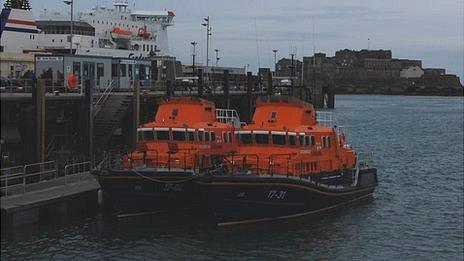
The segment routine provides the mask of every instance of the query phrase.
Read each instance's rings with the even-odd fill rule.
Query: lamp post
[[[70,54],[74,53],[73,52],[72,50],[73,46],[73,0],[64,0],[63,2],[68,5],[70,5],[71,10],[71,14],[70,29]]]
[[[292,46],[290,47],[291,65],[291,70],[290,74],[291,78],[291,88],[290,95],[293,96],[294,88],[295,69],[295,63],[294,58],[296,55],[296,46]]]
[[[212,29],[210,25],[210,20],[209,16],[208,16],[204,18],[204,22],[201,25],[206,27],[206,65],[208,68],[209,64],[209,41],[211,34],[212,36],[211,29]]]
[[[193,41],[190,43],[192,46],[192,76],[195,76],[195,64],[196,48],[197,42]]]
[[[216,67],[218,67],[218,63],[220,59],[218,55],[219,49],[215,49],[216,55]]]
[[[277,71],[276,61],[277,55],[278,50],[276,49],[271,50],[273,51],[274,55],[274,61],[275,71]]]

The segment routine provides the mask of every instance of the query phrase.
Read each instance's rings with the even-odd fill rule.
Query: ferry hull
[[[203,186],[207,187],[208,195],[208,205],[219,226],[250,223],[317,214],[337,208],[353,202],[358,201],[372,197],[377,181],[376,169],[361,170],[358,186],[348,186],[344,188],[332,186],[322,186],[304,179],[288,178],[284,176],[277,177],[265,176],[216,176],[200,178]]]
[[[135,172],[129,168],[125,170],[110,170],[102,172],[96,176],[99,183],[102,189],[104,202],[111,206],[116,213],[118,217],[123,217],[150,214],[154,214],[162,212],[197,209],[201,207],[201,202],[204,202],[202,193],[194,182],[196,175],[190,172],[177,171],[149,170],[138,170]]]

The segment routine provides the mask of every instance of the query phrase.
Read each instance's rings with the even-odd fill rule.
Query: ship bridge
[[[172,22],[175,15],[172,11],[148,11],[136,10],[131,13],[131,16],[133,20],[134,21],[149,22],[160,23],[165,26],[170,26],[174,24]]]

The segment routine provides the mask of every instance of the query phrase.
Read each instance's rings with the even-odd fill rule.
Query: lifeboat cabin
[[[355,167],[355,153],[345,142],[344,134],[333,127],[328,127],[318,124],[316,118],[316,112],[311,104],[287,96],[276,96],[270,98],[264,97],[257,100],[256,109],[251,123],[241,129],[234,132],[239,145],[237,150],[237,154],[229,157],[227,164],[229,171],[240,172],[251,174],[261,174],[295,176],[308,176],[319,173],[351,168]]]
[[[204,170],[212,167],[222,160],[221,155],[226,155],[236,149],[233,133],[235,129],[232,118],[219,121],[216,116],[217,111],[215,107],[214,103],[202,99],[190,98],[174,98],[167,101],[162,101],[159,107],[153,122],[143,124],[138,130],[138,142],[137,149],[130,154],[125,156],[123,160],[123,166],[126,168],[131,168],[143,166],[172,170],[172,169],[185,170],[200,169]]]

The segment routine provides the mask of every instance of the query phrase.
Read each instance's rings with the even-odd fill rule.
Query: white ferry
[[[71,22],[70,12],[60,12],[44,10],[37,20],[34,18],[27,0],[7,0],[1,13],[0,42],[0,51],[6,53],[34,53],[46,51],[57,53],[67,53],[71,52],[75,54],[129,58],[146,58],[151,54],[162,56],[169,55],[167,27],[172,26],[175,15],[172,11],[133,11],[129,9],[127,0],[115,0],[112,8],[99,5],[88,12],[75,13]],[[68,0],[67,3],[72,4],[72,0]],[[71,23],[73,29],[71,33]]]

